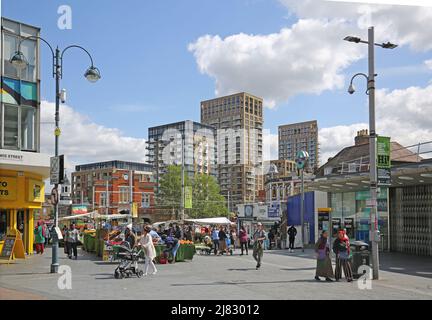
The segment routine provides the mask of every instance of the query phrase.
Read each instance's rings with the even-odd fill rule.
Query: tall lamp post
[[[376,140],[375,111],[375,71],[374,46],[378,46],[387,49],[393,49],[398,46],[389,42],[380,44],[374,42],[374,27],[370,27],[368,30],[368,41],[364,41],[357,37],[349,36],[344,38],[345,41],[368,44],[368,75],[361,73],[357,73],[352,77],[348,91],[352,95],[355,91],[353,84],[354,79],[358,76],[364,76],[367,81],[367,90],[366,92],[369,96],[369,127],[370,133],[369,137],[370,169],[370,195],[371,199],[370,222],[370,236],[372,247],[373,280],[379,280],[379,257],[378,248],[379,236],[377,216],[377,189],[378,185],[377,178]]]
[[[307,164],[309,159],[309,153],[305,151],[301,150],[297,153],[296,157],[296,161],[297,167],[301,172],[301,206],[300,211],[302,238],[302,252],[304,252],[305,235],[304,218],[305,205],[304,204],[305,197],[304,196],[304,169]]]
[[[47,44],[51,51],[53,63],[53,76],[55,79],[55,127],[56,125],[55,134],[55,157],[58,157],[59,153],[59,138],[60,132],[59,123],[60,119],[59,114],[60,98],[62,94],[60,90],[60,81],[62,77],[63,56],[66,51],[72,48],[77,48],[82,50],[89,56],[91,63],[90,67],[85,71],[84,75],[87,80],[91,82],[96,82],[101,78],[99,70],[94,65],[92,57],[88,51],[82,47],[77,45],[71,45],[67,47],[62,51],[57,47],[54,51],[52,46],[44,39],[38,36],[29,36],[21,40],[18,45],[18,49],[11,58],[10,61],[14,67],[21,70],[27,67],[28,63],[26,58],[21,49],[21,45],[23,41],[31,39],[38,39]],[[59,241],[58,237],[54,237],[52,247],[52,256],[51,273],[58,273],[59,262],[58,261],[58,247]],[[58,202],[57,200],[54,206],[55,223],[55,227],[58,228]],[[56,183],[54,189],[58,190],[59,183]]]

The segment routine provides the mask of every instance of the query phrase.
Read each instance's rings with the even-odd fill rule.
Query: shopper
[[[287,233],[288,233],[289,245],[289,252],[293,252],[294,250],[294,246],[295,240],[297,233],[297,229],[296,229],[293,224],[288,230]]]
[[[239,234],[241,249],[241,255],[243,255],[245,249],[246,252],[246,255],[248,255],[248,234],[245,227],[243,226],[242,226],[240,231]]]
[[[72,259],[72,254],[73,252],[74,259],[77,260],[77,250],[79,231],[76,229],[75,224],[71,224],[68,233],[68,240],[69,246],[68,255],[69,259]]]
[[[317,260],[317,265],[316,269],[315,280],[320,281],[320,277],[325,277],[325,281],[332,282],[334,277],[333,269],[330,257],[330,245],[328,241],[328,231],[323,231],[319,239],[315,245],[315,249]]]
[[[45,247],[47,247],[49,243],[50,236],[50,232],[48,227],[46,223],[44,221],[43,226],[43,235],[45,239]]]
[[[268,234],[269,246],[269,250],[271,250],[275,244],[274,242],[275,240],[275,235],[273,229],[271,229]]]
[[[151,229],[149,226],[146,226],[143,231],[143,236],[141,237],[139,245],[140,245],[144,248],[145,262],[145,266],[144,275],[147,277],[149,269],[149,265],[152,269],[152,270],[151,274],[154,275],[158,272],[155,265],[153,261],[155,259],[156,255],[156,251],[154,246],[152,237],[150,233]]]
[[[253,244],[253,256],[257,263],[256,267],[257,271],[261,266],[261,265],[263,254],[264,241],[266,240],[266,236],[263,227],[262,223],[258,223],[258,227],[253,236],[254,243]]]
[[[132,231],[130,227],[126,227],[125,232],[125,242],[129,243],[130,249],[133,249],[137,243],[136,236]]]
[[[235,250],[236,249],[237,235],[236,231],[233,227],[230,232],[230,237],[231,245],[233,246],[233,250]]]
[[[64,224],[62,231],[63,241],[64,249],[64,253],[67,255],[65,256],[69,256],[69,245],[68,232],[68,228]]]
[[[225,228],[221,226],[219,232],[218,237],[219,235],[219,254],[222,255],[223,255],[224,252],[227,252],[227,246],[226,241],[228,237],[226,233]]]
[[[36,228],[34,230],[35,239],[36,249],[36,253],[39,254],[39,253],[42,254],[44,253],[44,247],[45,239],[43,235],[43,226],[40,220],[39,222],[38,220]]]
[[[335,278],[338,282],[342,277],[342,268],[346,279],[349,283],[353,281],[353,277],[351,264],[349,260],[350,256],[350,246],[349,239],[347,235],[345,230],[342,229],[338,231],[338,235],[337,239],[333,242],[333,250],[336,255],[336,259]]]
[[[214,250],[214,254],[217,255],[219,248],[219,232],[216,227],[214,227],[212,228],[211,237],[213,242]]]

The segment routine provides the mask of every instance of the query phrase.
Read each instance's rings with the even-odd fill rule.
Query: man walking
[[[78,239],[79,231],[75,228],[75,224],[71,224],[70,229],[68,232],[68,240],[69,246],[68,255],[69,259],[72,259],[72,254],[73,252],[74,259],[77,260],[77,251]]]
[[[262,223],[259,222],[257,225],[258,227],[253,236],[254,243],[253,244],[253,256],[254,258],[257,262],[256,268],[257,270],[261,267],[261,263],[263,255],[263,251],[264,241],[266,238],[265,232],[264,232]]]
[[[214,248],[214,254],[217,255],[219,247],[219,232],[216,227],[213,227],[212,231],[211,236],[213,242]]]
[[[287,231],[289,240],[289,252],[293,252],[294,250],[294,246],[295,238],[297,234],[297,229],[296,229],[293,224]]]

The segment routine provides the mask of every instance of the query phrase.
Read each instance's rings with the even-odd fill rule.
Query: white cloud
[[[404,146],[409,146],[424,142],[432,141],[432,84],[424,88],[418,87],[412,87],[401,90],[377,90],[376,95],[376,113],[377,117],[376,121],[377,133],[382,135],[389,136],[395,141],[399,142]],[[332,157],[343,148],[354,144],[354,138],[358,130],[364,129],[368,129],[369,125],[365,123],[360,124],[344,125],[320,129],[319,134],[321,149],[321,164],[325,163],[329,157]],[[432,144],[421,147],[421,152],[431,149]],[[424,154],[423,157],[430,158],[431,154]],[[417,152],[417,148],[412,148],[411,151]]]
[[[119,129],[113,128],[108,128],[91,121],[88,117],[76,111],[71,107],[66,105],[61,105],[60,114],[60,121],[61,133],[59,145],[59,154],[65,154],[67,161],[67,165],[69,172],[74,170],[74,166],[78,164],[101,161],[118,160],[145,162],[146,158],[145,140],[125,136]],[[42,101],[41,106],[41,151],[50,154],[54,154],[54,124],[55,104],[47,101]]]
[[[224,38],[208,35],[200,37],[197,41],[189,45],[189,49],[195,56],[200,72],[214,78],[216,83],[216,95],[225,95],[240,91],[247,91],[263,97],[267,107],[274,107],[277,103],[287,101],[290,97],[300,94],[319,94],[324,91],[344,87],[343,69],[364,56],[364,51],[358,46],[353,46],[341,40],[352,28],[342,20],[325,21],[325,20],[308,20],[300,20],[290,28],[284,28],[277,33],[266,35],[247,35],[242,33]]]
[[[401,45],[409,45],[413,50],[420,51],[427,51],[432,49],[432,32],[430,32],[430,22],[432,19],[432,7],[386,5],[347,3],[332,2],[321,0],[280,0],[280,2],[286,6],[291,13],[302,19],[318,19],[322,18],[333,19],[343,18],[357,25],[359,36],[366,36],[365,31],[360,31],[372,25],[375,27],[377,42],[385,42],[390,40]]]
[[[264,161],[268,161],[278,159],[278,134],[271,134],[270,130],[266,129],[264,130],[263,131],[263,159]]]
[[[432,32],[428,31],[432,20],[432,7],[378,5],[332,2],[321,0],[279,0],[298,21],[290,27],[284,28],[276,33],[264,35],[249,35],[241,33],[222,38],[217,35],[204,35],[189,45],[189,49],[194,55],[200,72],[209,76],[215,80],[215,94],[219,96],[241,91],[248,91],[264,98],[266,106],[271,108],[280,103],[286,102],[293,96],[303,94],[319,94],[326,90],[340,89],[344,83],[343,70],[366,55],[364,46],[350,44],[341,40],[347,35],[357,35],[365,39],[367,38],[367,27],[374,24],[376,42],[384,42],[391,41],[400,45],[407,45],[415,51],[427,51],[432,49]]]
[[[425,60],[424,63],[426,66],[428,68],[432,70],[432,59],[428,60]]]

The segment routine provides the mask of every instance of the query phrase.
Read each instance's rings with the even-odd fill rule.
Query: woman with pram
[[[143,234],[138,245],[144,247],[145,262],[144,275],[147,276],[149,270],[149,266],[154,270],[150,273],[154,276],[157,272],[157,270],[155,265],[153,261],[156,257],[156,251],[154,246],[152,237],[150,233],[152,229],[148,226],[146,226],[143,231]]]

